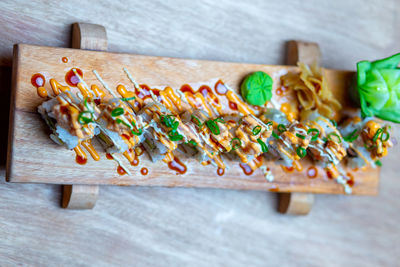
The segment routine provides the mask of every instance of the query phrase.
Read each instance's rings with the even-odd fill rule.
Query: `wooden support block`
[[[296,65],[300,61],[304,63],[309,64],[320,63],[321,52],[317,43],[298,41],[293,40],[288,42],[287,45],[286,64],[291,65]],[[279,212],[284,213],[296,215],[307,215],[310,211],[314,202],[314,198],[313,194],[307,193],[279,193]]]
[[[104,27],[100,25],[84,23],[74,23],[72,26],[72,48],[91,50],[107,50],[108,45],[106,31]],[[62,195],[62,207],[69,209],[92,209],[96,203],[99,191],[99,185],[64,185]]]
[[[99,191],[99,185],[63,185],[62,199],[61,206],[67,209],[92,209],[95,205],[98,197]]]
[[[314,196],[313,194],[303,193],[280,193],[279,196],[279,205],[278,209],[280,213],[296,215],[307,215],[310,211],[314,202]]]

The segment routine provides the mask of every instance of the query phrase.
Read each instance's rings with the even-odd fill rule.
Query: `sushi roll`
[[[379,159],[387,155],[389,148],[393,146],[393,144],[390,138],[391,130],[390,124],[382,126],[378,121],[371,118],[366,118],[362,120],[358,117],[352,118],[345,121],[340,128],[343,135],[348,153],[348,166],[351,168],[361,168],[368,165],[375,167],[377,164],[380,165]]]
[[[97,121],[100,131],[97,136],[107,153],[113,154],[114,153],[123,153],[143,142],[144,138],[143,132],[146,128],[140,117],[135,114],[128,104],[118,98],[114,98],[107,101],[100,103],[99,107],[102,112]]]
[[[65,92],[43,103],[38,107],[38,111],[52,131],[50,138],[58,144],[66,146],[68,149],[72,149],[79,145],[82,141],[91,140],[99,131],[96,121],[100,113],[100,111],[91,98],[86,98],[82,101],[75,97],[69,92]]]

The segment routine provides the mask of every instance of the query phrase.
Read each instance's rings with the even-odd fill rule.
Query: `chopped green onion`
[[[259,126],[255,126],[252,130],[252,134],[254,135],[258,135],[261,131],[262,127],[261,129],[261,126],[257,125]]]
[[[143,132],[141,127],[140,129],[139,127],[138,132],[136,132],[133,130],[131,130],[132,134],[135,134],[133,135],[140,136]]]
[[[115,108],[113,111],[112,109],[111,115],[112,117],[116,117],[121,115],[124,114],[124,109],[120,107]]]
[[[226,123],[222,118],[218,118],[214,120],[215,122]]]
[[[340,137],[337,133],[333,132],[329,134],[328,135],[328,139],[334,142],[336,141],[332,139],[332,136],[335,136],[337,138],[337,142],[340,143],[342,142]]]
[[[301,158],[304,158],[307,154],[306,148],[305,150],[304,148],[299,146],[300,147],[297,147],[296,151],[297,155]]]
[[[220,130],[218,126],[215,122],[214,120],[208,120],[204,123],[206,123],[206,125],[214,135],[218,135],[220,134]]]
[[[121,98],[122,101],[129,101],[137,99],[134,97],[128,97],[130,98]]]
[[[359,134],[355,134],[357,133],[357,129],[356,128],[353,132],[343,138],[346,142],[352,142],[356,140],[358,138]]]
[[[238,138],[233,138],[231,141],[231,147],[232,147],[231,151],[233,151],[237,149],[242,146],[242,143],[240,139]],[[237,141],[235,145],[233,145],[234,141],[238,140]]]
[[[377,145],[373,144],[369,146],[368,144],[364,144],[364,147],[368,150],[369,150],[376,147],[376,146]]]
[[[129,124],[118,118],[116,120],[117,123],[122,124],[123,124],[128,127],[131,128],[131,126]]]
[[[377,166],[381,167],[382,165],[381,161],[380,160],[376,160],[375,163]]]
[[[329,121],[335,126],[333,127],[337,128],[337,122],[336,121],[332,119],[332,120]]]
[[[272,132],[272,136],[277,139],[280,139],[280,136],[273,131]]]
[[[269,149],[268,150],[268,146],[264,143],[266,142],[264,142],[259,138],[258,137],[257,142],[260,144],[261,148],[261,149],[263,153],[267,153]]]
[[[78,122],[83,125],[85,125],[89,123],[93,122],[93,114],[91,112],[87,111],[85,111],[81,112],[78,116]],[[90,114],[90,118],[89,118],[83,115],[85,114]]]
[[[314,133],[316,134],[312,135],[311,141],[316,141],[318,138],[320,131],[318,129],[314,128],[310,128],[309,130],[308,128],[307,134],[311,134]]]
[[[380,136],[381,141],[384,142],[388,141],[390,137],[390,135],[387,131],[386,128],[385,128]],[[383,139],[383,137],[385,133],[385,137]]]
[[[374,136],[373,135],[373,140],[375,143],[383,131],[382,127],[381,129],[380,127],[376,132]]]
[[[178,123],[179,126],[179,122],[175,122],[175,117],[172,115],[161,115],[160,118],[161,123],[165,125],[165,126],[169,128],[173,128],[174,130],[175,124],[176,123]]]
[[[305,136],[298,133],[296,133],[296,136],[304,140],[306,137]]]
[[[281,133],[285,131],[286,131],[286,126],[282,124],[279,124],[277,127],[278,131]]]
[[[190,140],[188,143],[192,144],[193,146],[197,146],[197,142],[193,140]]]
[[[203,126],[202,125],[201,121],[200,120],[200,119],[193,115],[191,115],[191,118],[194,123],[199,127]]]
[[[183,139],[183,136],[177,133],[176,131],[172,130],[168,133],[168,135],[171,141],[179,141]]]

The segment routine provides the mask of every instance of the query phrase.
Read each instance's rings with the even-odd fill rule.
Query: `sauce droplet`
[[[281,165],[281,167],[284,171],[288,173],[292,173],[294,171],[294,167],[293,166],[289,167],[288,167]]]
[[[176,171],[178,175],[179,174],[183,174],[186,173],[187,169],[186,165],[182,163],[179,159],[180,158],[174,157],[174,159],[168,163],[168,167],[171,169]]]
[[[106,158],[110,160],[113,160],[113,158],[111,154],[107,153],[106,154]]]
[[[45,83],[45,79],[43,75],[39,73],[34,74],[31,78],[31,82],[34,87],[43,87]]]
[[[224,95],[226,94],[228,90],[224,84],[220,79],[215,85],[215,89],[216,93],[220,95]]]
[[[65,80],[69,86],[76,87],[80,80],[79,77],[77,77],[73,70],[74,69],[72,69],[68,71],[65,76]],[[78,73],[80,77],[83,77],[83,73],[81,69],[75,68],[76,72]]]
[[[238,108],[237,104],[231,101],[229,101],[229,107],[233,110],[238,110]]]
[[[351,179],[347,180],[347,184],[351,187],[353,187],[355,182],[354,181],[354,177],[351,173],[347,173],[347,176]]]
[[[279,187],[273,187],[275,188],[270,188],[269,191],[272,192],[279,192],[280,191]]]
[[[217,171],[217,173],[219,176],[223,176],[225,172],[225,169],[221,168],[218,168]]]
[[[64,63],[68,63],[68,58],[66,57],[62,57],[62,62]]]
[[[312,179],[316,178],[318,174],[318,171],[316,167],[312,166],[308,168],[307,171],[307,176]]]
[[[83,165],[87,163],[87,158],[84,157],[80,155],[76,155],[76,162],[81,165]]]
[[[253,172],[252,168],[247,164],[244,163],[240,163],[239,165],[242,169],[245,175],[251,175]]]
[[[37,88],[37,93],[40,97],[45,98],[46,98],[48,94],[46,89],[44,87],[45,83],[45,79],[43,75],[39,73],[35,73],[37,74],[32,75],[31,80],[32,85]]]
[[[119,165],[117,169],[118,174],[121,175],[125,175],[126,173],[126,171]]]
[[[144,167],[140,170],[140,171],[142,175],[147,175],[148,173],[148,169]]]

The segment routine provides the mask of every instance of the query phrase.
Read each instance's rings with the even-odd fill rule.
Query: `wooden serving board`
[[[52,77],[65,85],[65,73],[73,67],[82,69],[85,83],[101,85],[92,72],[94,68],[114,91],[119,83],[129,88],[134,87],[122,70],[125,66],[140,84],[169,86],[175,89],[186,83],[198,83],[221,79],[233,89],[238,90],[241,80],[249,73],[260,70],[269,73],[274,80],[274,92],[280,85],[279,76],[285,71],[296,71],[298,67],[290,66],[262,65],[155,57],[115,53],[25,45],[21,44],[14,47],[13,80],[10,119],[10,127],[7,170],[7,180],[11,182],[64,184],[104,184],[121,185],[201,187],[276,191],[277,192],[302,192],[340,194],[344,193],[343,187],[327,177],[323,170],[319,169],[317,178],[311,179],[307,177],[306,172],[311,163],[306,161],[302,162],[303,170],[290,173],[284,172],[280,166],[273,163],[268,164],[275,177],[273,182],[266,181],[260,169],[249,176],[245,175],[237,163],[232,164],[223,176],[218,176],[213,165],[203,166],[194,158],[181,158],[189,170],[183,175],[178,175],[162,162],[152,163],[145,154],[141,157],[139,166],[129,166],[132,175],[120,175],[116,172],[117,162],[106,159],[103,152],[100,161],[93,161],[90,156],[86,165],[75,164],[75,153],[57,145],[49,138],[47,127],[37,112],[37,108],[44,100],[37,95],[36,90],[31,83],[32,74],[40,73],[46,77],[45,88],[51,93],[49,81]],[[362,171],[349,171],[354,177],[353,194],[375,195],[378,191],[379,169],[368,168]],[[349,71],[344,71],[325,69],[330,88],[345,107],[349,109],[349,102],[347,98],[347,89],[354,73]],[[142,175],[140,171],[143,166],[150,170],[146,176]],[[69,58],[67,64],[62,61],[63,57]]]

